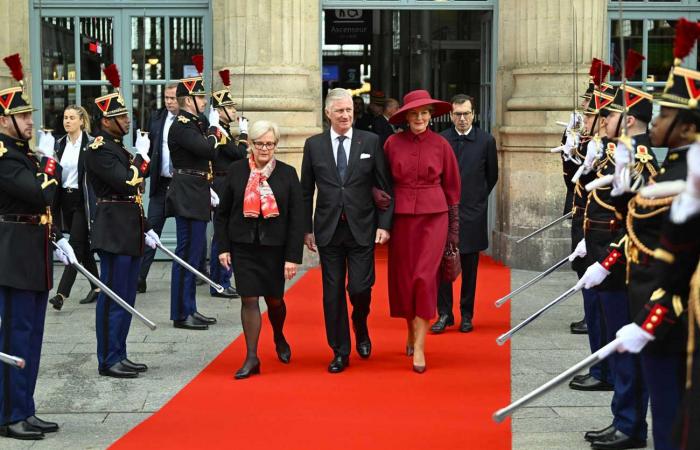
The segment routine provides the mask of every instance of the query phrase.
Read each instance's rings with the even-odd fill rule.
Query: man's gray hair
[[[341,88],[335,88],[329,91],[328,91],[325,102],[325,110],[329,112],[333,103],[340,100],[349,99],[352,103],[352,97],[350,93],[347,89]]]
[[[259,138],[268,132],[272,132],[274,137],[275,143],[279,142],[280,137],[279,126],[274,122],[265,120],[261,120],[254,123],[249,129],[248,136],[251,142]]]

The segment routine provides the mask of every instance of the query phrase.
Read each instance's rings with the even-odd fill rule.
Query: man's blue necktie
[[[338,137],[337,161],[336,161],[338,173],[342,183],[344,181],[347,168],[347,159],[343,144],[344,140],[348,137],[342,135]]]

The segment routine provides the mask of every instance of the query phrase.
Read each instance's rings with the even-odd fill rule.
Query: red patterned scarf
[[[279,211],[274,194],[267,181],[275,168],[276,162],[274,157],[261,169],[257,169],[252,153],[249,158],[250,176],[245,190],[243,208],[243,213],[244,217],[258,218],[261,212],[264,219],[279,216]]]

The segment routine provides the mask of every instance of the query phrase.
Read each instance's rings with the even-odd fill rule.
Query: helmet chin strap
[[[116,119],[116,116],[112,116],[114,117],[110,117],[122,134],[122,136],[125,136],[127,134],[126,132]]]
[[[199,109],[198,105],[194,96],[191,96],[192,100],[194,104],[195,110],[197,114],[198,115],[202,114],[201,113]]]
[[[680,111],[678,111],[671,123],[671,124],[666,133],[662,142],[662,147],[670,148],[668,144],[668,141],[672,132],[677,125],[678,121],[678,114],[680,114]]]
[[[233,120],[230,116],[226,107],[222,107],[221,109],[223,109],[224,113],[227,118],[229,123],[233,122]]]
[[[17,138],[20,140],[28,140],[23,138],[18,126],[16,119],[14,115],[10,115],[11,121],[12,119],[13,126],[17,135]]]

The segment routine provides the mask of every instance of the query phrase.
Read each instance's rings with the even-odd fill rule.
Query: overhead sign
[[[372,22],[372,11],[357,9],[334,9],[330,10],[325,10],[325,44],[371,44]]]

